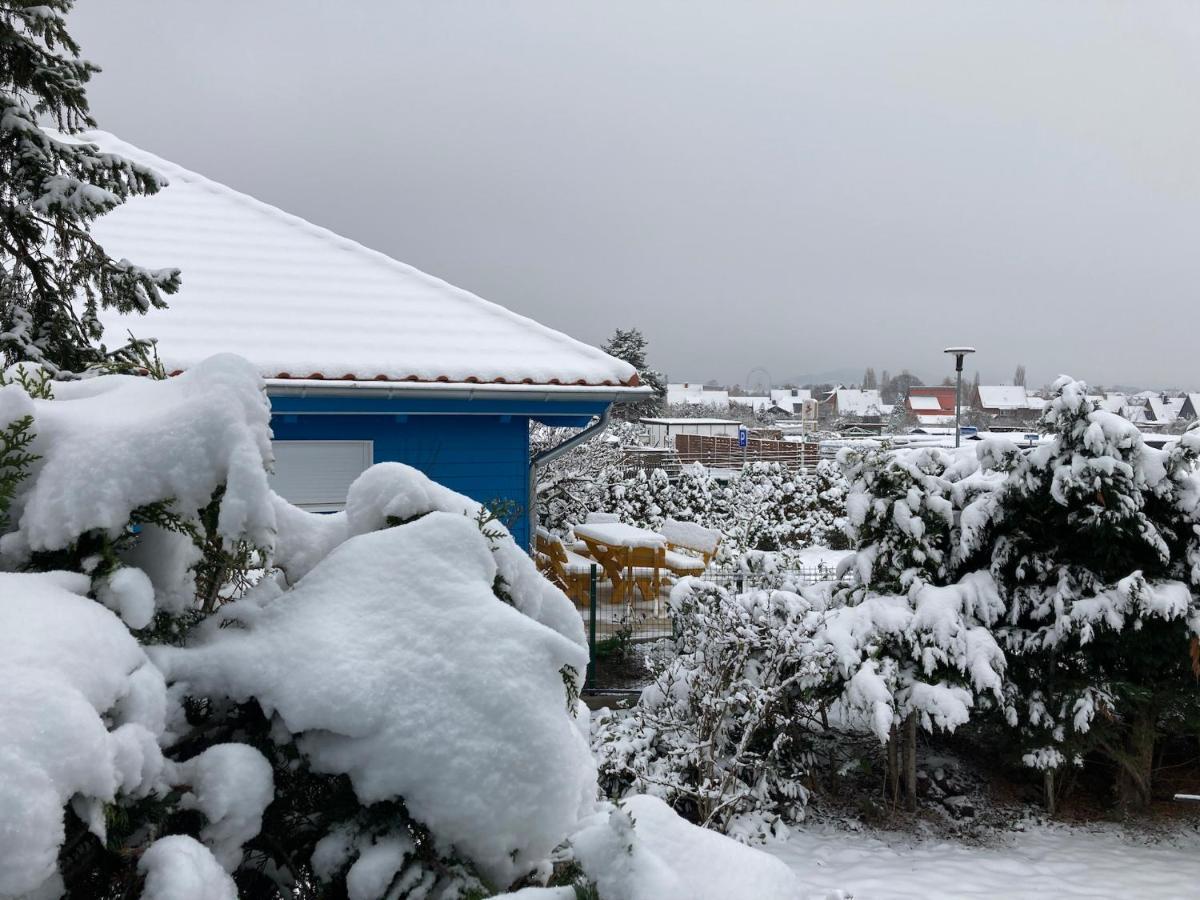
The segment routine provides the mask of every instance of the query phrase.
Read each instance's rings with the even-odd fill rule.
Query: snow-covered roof
[[[711,405],[727,407],[731,401],[727,390],[707,388],[698,383],[669,383],[667,387],[667,404]]]
[[[743,395],[741,396],[730,396],[730,403],[749,407],[755,411],[760,412],[778,406],[789,411],[792,409],[790,402],[785,407],[775,403],[771,397],[767,396],[757,396]]]
[[[927,410],[941,410],[941,403],[937,397],[929,396],[909,396],[909,404],[912,409],[917,412]]]
[[[955,419],[954,415],[939,412],[930,414],[920,413],[914,414],[919,425],[923,427],[932,426],[954,425]]]
[[[1153,395],[1145,399],[1145,403],[1146,411],[1150,420],[1156,422],[1167,422],[1171,420],[1164,403],[1160,396]]]
[[[978,390],[980,404],[984,409],[1001,410],[1021,410],[1030,408],[1026,388],[1018,385],[979,385]]]
[[[1087,395],[1087,399],[1094,401],[1100,405],[1100,408],[1113,413],[1121,414],[1122,410],[1126,405],[1126,396],[1121,393],[1109,393],[1102,395]]]
[[[871,416],[886,415],[879,391],[872,389],[865,390],[849,389],[840,389],[835,392],[838,415],[853,416]]]
[[[771,389],[770,397],[773,404],[778,407],[794,414],[798,407],[802,408],[804,403],[812,399],[812,394],[810,389],[786,388],[782,389]]]
[[[638,384],[635,368],[590,346],[371,249],[142,150],[102,131],[84,135],[103,149],[147,165],[167,177],[171,184],[153,197],[136,197],[95,222],[94,235],[112,256],[152,268],[179,267],[184,285],[165,310],[152,310],[144,317],[104,315],[110,334],[157,338],[160,357],[169,370],[188,369],[216,352],[229,351],[248,358],[268,378],[470,384],[484,390],[489,384],[633,387]]]

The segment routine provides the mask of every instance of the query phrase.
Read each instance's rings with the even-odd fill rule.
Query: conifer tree
[[[84,87],[98,68],[79,57],[80,48],[67,31],[65,18],[75,0],[9,0],[0,6],[0,351],[6,364],[18,361],[37,362],[59,376],[124,357],[129,350],[107,350],[99,315],[104,307],[131,313],[166,306],[162,295],[173,293],[181,283],[177,269],[152,270],[111,258],[89,233],[91,222],[132,196],[156,193],[166,182],[147,168],[101,150],[75,136],[94,125]]]
[[[973,504],[990,496],[989,485],[969,477],[979,468],[972,455],[931,449],[905,451],[845,449],[839,458],[849,482],[847,514],[856,552],[849,585],[836,591],[845,608],[839,616],[851,622],[863,654],[845,667],[847,699],[853,706],[872,708],[875,733],[887,742],[889,783],[892,795],[915,809],[917,730],[953,729],[967,721],[970,709],[1001,700],[1005,660],[989,630],[1003,611],[988,573],[969,573],[962,578],[964,550],[976,548],[979,536],[968,526],[977,518]]]
[[[1052,440],[1025,454],[1013,447],[991,453],[984,463],[1008,475],[995,512],[988,564],[1008,609],[999,637],[1010,662],[1009,692],[1022,735],[1025,763],[1046,772],[1047,803],[1054,805],[1055,773],[1095,752],[1115,765],[1118,797],[1126,806],[1144,806],[1150,801],[1156,740],[1169,721],[1192,731],[1200,721],[1200,700],[1195,687],[1200,661],[1194,650],[1200,631],[1200,536],[1200,477],[1196,473],[1200,431],[1190,431],[1165,452],[1148,448],[1136,426],[1088,401],[1086,384],[1061,378],[1040,424]]]
[[[658,414],[666,400],[666,378],[659,372],[649,367],[646,358],[647,340],[638,328],[624,329],[617,328],[603,348],[605,352],[632,365],[637,371],[641,385],[652,388],[653,395],[642,403],[617,406],[617,412],[632,418]]]

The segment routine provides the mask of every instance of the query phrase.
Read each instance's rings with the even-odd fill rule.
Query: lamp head
[[[956,371],[961,372],[963,368],[963,360],[966,355],[976,352],[974,347],[959,346],[961,347],[951,347],[945,348],[943,352],[950,355],[954,355],[956,360]]]

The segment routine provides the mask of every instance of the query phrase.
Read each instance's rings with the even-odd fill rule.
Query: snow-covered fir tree
[[[618,405],[615,410],[616,414],[628,418],[635,419],[644,416],[651,416],[660,413],[666,400],[667,392],[665,376],[660,372],[649,367],[646,356],[647,340],[638,328],[624,329],[617,328],[602,349],[607,353],[632,365],[637,371],[641,385],[649,387],[654,391],[649,398],[639,403]]]
[[[152,171],[87,143],[74,135],[94,125],[84,88],[98,68],[79,57],[80,49],[67,30],[66,18],[75,0],[12,0],[0,5],[0,362],[31,361],[59,375],[102,364],[129,362],[145,353],[145,345],[111,350],[102,343],[101,308],[137,313],[165,305],[164,295],[176,291],[181,281],[177,269],[152,270],[110,257],[88,232],[92,222],[130,197],[157,192],[166,182]]]
[[[849,482],[847,517],[856,552],[849,568],[852,583],[836,591],[837,604],[823,627],[848,706],[863,713],[878,737],[888,745],[889,784],[894,796],[904,796],[911,809],[916,804],[916,739],[918,729],[952,731],[967,721],[974,707],[1001,702],[1006,659],[990,631],[1004,611],[997,591],[988,573],[962,573],[963,546],[974,547],[978,531],[965,530],[989,504],[993,485],[979,474],[973,451],[846,449],[839,456]]]
[[[1111,761],[1117,773],[1116,794],[1126,805],[1143,806],[1150,802],[1156,738],[1169,727],[1186,730],[1200,724],[1200,701],[1195,688],[1200,662],[1195,649],[1200,631],[1200,477],[1196,472],[1200,432],[1192,429],[1162,452],[1147,446],[1136,426],[1088,400],[1086,384],[1060,378],[1040,424],[1051,440],[1026,453],[1004,443],[989,446],[984,463],[1007,476],[991,518],[992,535],[983,559],[1008,609],[997,632],[1010,660],[1008,690],[1022,735],[1025,763],[1047,772],[1047,800],[1054,803],[1054,773],[1094,753]]]

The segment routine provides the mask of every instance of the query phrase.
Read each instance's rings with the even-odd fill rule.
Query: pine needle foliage
[[[39,363],[59,379],[122,356],[122,347],[110,352],[102,342],[101,310],[111,308],[127,314],[165,307],[165,298],[181,286],[178,269],[145,269],[125,259],[113,259],[89,232],[92,222],[133,196],[155,194],[167,182],[148,168],[102,150],[77,135],[97,125],[89,111],[85,85],[99,69],[80,57],[80,47],[68,32],[66,18],[75,0],[3,0],[0,4],[0,352],[4,363],[27,361]]]

